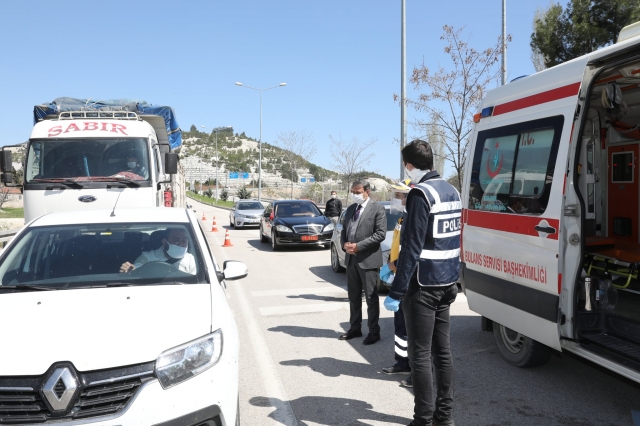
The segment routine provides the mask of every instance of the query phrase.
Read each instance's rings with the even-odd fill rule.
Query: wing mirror
[[[236,280],[244,278],[248,275],[248,268],[243,262],[228,260],[223,263],[223,272],[219,272],[217,273],[219,281],[223,280],[227,281]]]

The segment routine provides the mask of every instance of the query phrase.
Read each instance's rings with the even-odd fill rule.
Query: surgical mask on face
[[[335,199],[336,197],[337,199],[337,195],[335,194],[331,194],[331,198]]]
[[[363,194],[357,194],[351,193],[351,198],[353,202],[359,205],[361,205],[365,200]]]
[[[391,201],[390,206],[390,213],[391,215],[395,215],[399,214],[403,212],[404,207],[402,204],[402,200],[397,198],[393,198]]]
[[[412,182],[418,182],[430,171],[428,170],[420,170],[414,167],[412,170],[408,170],[405,166],[405,171],[406,175],[410,178]]]
[[[136,167],[137,163],[135,162],[128,162],[127,164],[130,169],[132,169]]]
[[[176,259],[180,259],[184,257],[186,253],[187,249],[187,247],[182,247],[177,245],[169,244],[168,245],[167,254],[172,258]]]

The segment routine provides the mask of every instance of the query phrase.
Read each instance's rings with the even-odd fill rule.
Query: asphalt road
[[[238,230],[229,227],[229,212],[192,202],[198,216],[207,215],[203,227],[209,232],[215,214],[219,231],[215,233],[208,232],[209,242],[218,265],[229,259],[244,261],[249,268],[249,276],[245,280],[229,282],[227,292],[239,329],[241,341],[240,377],[240,408],[242,425],[409,425],[413,414],[413,396],[410,390],[399,387],[398,382],[405,376],[389,376],[380,372],[382,368],[393,364],[393,315],[381,306],[381,341],[371,346],[362,346],[362,339],[339,341],[337,336],[348,328],[348,306],[345,274],[335,274],[330,267],[330,252],[321,248],[292,248],[273,253],[269,244],[260,243],[257,228]],[[632,410],[640,411],[640,386],[584,360],[565,353],[555,356],[544,366],[531,369],[513,368],[499,357],[492,334],[480,331],[480,318],[468,309],[465,297],[461,294],[452,306],[452,325],[451,336],[455,367],[455,405],[454,418],[457,425],[539,425],[588,426],[633,425]],[[222,247],[226,229],[234,247]],[[366,320],[362,329],[366,334]]]

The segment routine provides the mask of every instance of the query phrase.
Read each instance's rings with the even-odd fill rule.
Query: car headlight
[[[216,364],[220,357],[222,352],[222,331],[219,329],[213,333],[171,349],[165,351],[157,358],[155,368],[157,376],[164,390],[189,379],[201,373]]]
[[[246,217],[242,214],[237,213],[236,216],[236,218],[244,218]]]
[[[293,232],[290,228],[282,225],[277,225],[276,228],[277,231],[284,232]]]
[[[331,223],[327,225],[324,228],[324,232],[333,231],[335,227],[333,223]]]

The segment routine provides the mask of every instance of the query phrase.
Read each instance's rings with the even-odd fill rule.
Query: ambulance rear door
[[[550,347],[560,350],[558,324],[562,253],[560,245],[564,244],[561,229],[565,180],[571,133],[585,64],[579,61],[561,76],[542,78],[538,75],[523,79],[496,90],[485,99],[482,108],[490,108],[491,116],[482,119],[474,132],[475,143],[470,148],[463,192],[463,222],[461,264],[462,277],[470,308],[489,319]]]

